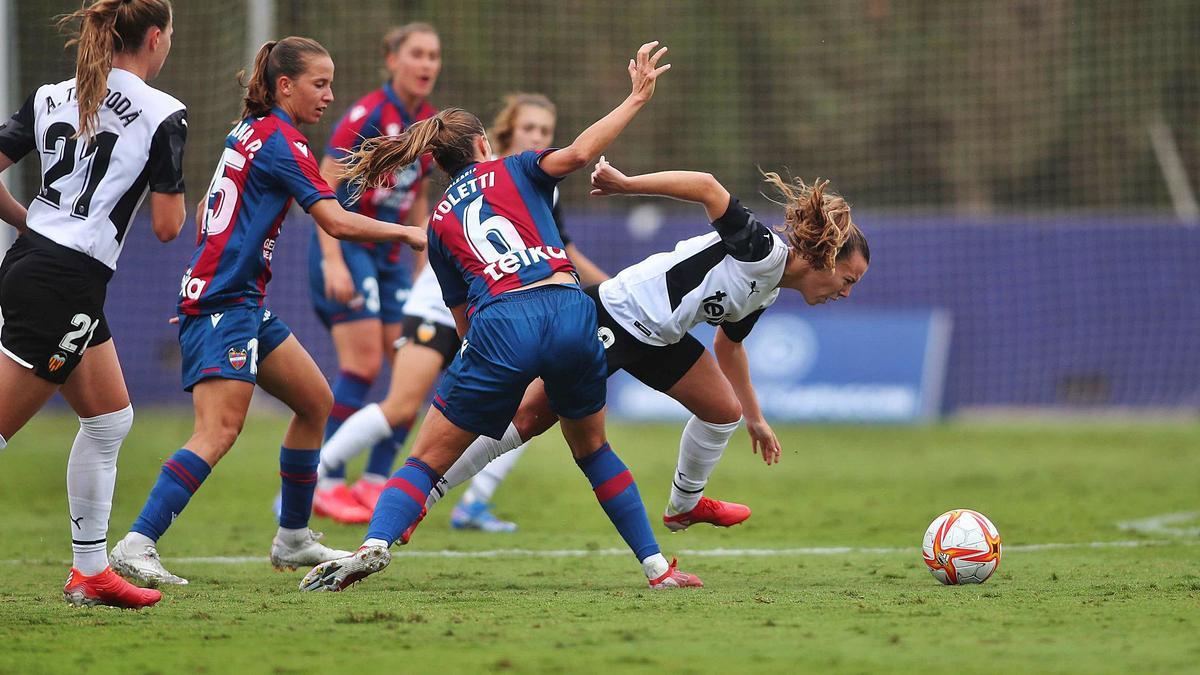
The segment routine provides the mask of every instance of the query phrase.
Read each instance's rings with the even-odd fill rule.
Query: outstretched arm
[[[729,338],[719,327],[714,338],[713,350],[721,370],[731,385],[741,405],[754,452],[760,454],[767,465],[780,461],[782,451],[778,439],[763,415],[751,381],[748,360],[744,345]]]
[[[658,66],[658,62],[667,51],[666,46],[650,55],[658,44],[658,40],[642,45],[635,58],[630,60],[628,68],[632,83],[632,92],[617,108],[582,132],[570,145],[545,155],[540,159],[540,166],[547,174],[560,177],[584,167],[594,159],[615,139],[653,95],[657,76],[671,68],[670,64]]]
[[[343,240],[372,242],[391,241],[399,241],[406,244],[416,251],[424,250],[427,242],[423,228],[387,223],[345,210],[335,199],[321,199],[310,206],[309,211],[319,227],[334,238]]]
[[[625,195],[644,195],[663,196],[703,205],[710,221],[716,221],[724,214],[730,203],[730,194],[711,174],[691,171],[666,171],[639,175],[627,176],[614,167],[601,156],[591,177],[592,189],[590,194],[594,196]]]

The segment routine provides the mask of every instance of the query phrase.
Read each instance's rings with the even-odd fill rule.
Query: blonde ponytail
[[[79,128],[76,137],[92,138],[99,129],[99,108],[107,93],[107,81],[114,53],[132,53],[140,49],[148,30],[154,26],[165,31],[171,20],[171,4],[166,0],[97,0],[93,4],[57,18],[57,26],[61,31],[77,33],[67,43],[67,47],[78,46],[76,62],[76,97],[80,113]],[[79,28],[73,28],[78,21]]]

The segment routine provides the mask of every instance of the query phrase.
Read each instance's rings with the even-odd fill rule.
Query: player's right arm
[[[590,194],[594,196],[606,196],[618,194],[663,196],[703,205],[710,221],[716,221],[726,212],[731,200],[730,194],[712,174],[689,171],[667,171],[631,176],[627,176],[607,162],[604,157],[600,157],[591,177],[592,189]]]
[[[653,95],[657,77],[670,68],[670,64],[658,66],[658,62],[667,51],[665,47],[652,54],[651,53],[658,44],[658,40],[642,45],[635,58],[629,61],[628,70],[632,84],[632,92],[620,105],[603,118],[586,129],[568,146],[543,155],[539,163],[543,171],[552,176],[562,177],[585,166],[598,156],[615,139]]]
[[[277,141],[280,145],[271,167],[272,174],[291,194],[298,204],[308,212],[323,231],[336,239],[363,242],[401,242],[416,250],[423,250],[426,245],[426,233],[420,228],[382,222],[347,210],[338,202],[333,191],[321,175],[315,159],[301,141],[290,142],[280,135]]]
[[[309,208],[309,213],[323,231],[336,239],[361,242],[387,242],[398,241],[407,245],[417,252],[426,248],[426,236],[424,231],[418,227],[387,223],[345,210],[336,199],[326,198],[313,203]]]
[[[322,229],[318,227],[317,238],[322,258],[322,269],[325,289],[325,296],[342,304],[347,304],[354,298],[356,291],[352,276],[345,262],[342,252],[340,242]],[[340,183],[338,164],[335,158],[328,155],[322,159],[319,167],[320,173],[335,193]]]
[[[186,219],[186,204],[184,194],[183,156],[187,135],[186,109],[180,109],[162,121],[152,137],[146,169],[149,173],[151,227],[157,238],[164,243],[174,240],[179,234]]]

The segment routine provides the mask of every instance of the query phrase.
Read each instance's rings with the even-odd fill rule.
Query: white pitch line
[[[1116,524],[1122,530],[1138,532],[1145,534],[1188,537],[1200,537],[1200,526],[1188,527],[1171,527],[1179,523],[1186,523],[1200,519],[1200,512],[1178,512],[1158,515],[1141,519],[1123,521]]]
[[[741,548],[685,549],[675,551],[676,555],[696,557],[786,557],[852,555],[890,555],[899,554],[920,555],[920,547],[799,547],[795,548]],[[478,559],[516,557],[537,558],[562,558],[628,556],[630,550],[613,548],[589,550],[583,549],[514,549],[470,551],[442,550],[437,551],[397,550],[392,552],[393,558],[445,558]],[[1155,540],[1132,540],[1004,545],[1004,552],[1037,552],[1055,550],[1154,547],[1178,545],[1192,546],[1200,544],[1200,540],[1159,539]],[[190,564],[257,564],[269,562],[267,556],[202,556],[165,558],[168,562]],[[47,560],[3,560],[3,564],[34,564],[52,562]]]

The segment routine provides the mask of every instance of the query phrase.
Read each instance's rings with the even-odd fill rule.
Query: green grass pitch
[[[895,427],[790,427],[778,429],[786,452],[782,465],[764,467],[740,431],[709,486],[710,496],[747,502],[755,511],[749,522],[726,531],[700,526],[675,535],[655,524],[664,552],[704,579],[705,589],[652,593],[631,554],[610,552],[623,547],[554,431],[536,442],[497,495],[498,512],[522,526],[512,536],[453,532],[447,527],[449,503],[434,511],[386,571],[341,594],[299,594],[299,573],[274,572],[265,559],[274,529],[268,506],[277,488],[277,450],[285,419],[268,415],[252,418],[237,446],[215,471],[159,546],[169,568],[193,581],[188,587],[167,589],[160,605],[140,612],[66,606],[60,596],[70,554],[63,474],[76,420],[45,413],[24,429],[0,456],[0,673],[605,672],[1200,672],[1200,518],[1170,523],[1165,531],[1130,531],[1117,523],[1200,509],[1200,426],[1181,424],[1126,427],[1115,424]],[[996,522],[1007,548],[998,573],[982,586],[942,587],[920,561],[920,537],[933,517],[954,506],[978,509]],[[156,477],[160,462],[190,435],[191,416],[140,413],[122,454],[110,543],[125,534]],[[677,450],[678,425],[612,427],[612,444],[633,470],[654,522],[664,506]],[[313,519],[330,544],[352,549],[366,530]],[[202,557],[254,557],[253,561],[203,562]],[[746,549],[793,550],[787,554],[750,555]],[[545,551],[591,552],[551,558]]]

